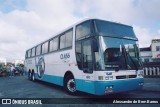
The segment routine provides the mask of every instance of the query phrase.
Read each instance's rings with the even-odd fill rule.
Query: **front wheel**
[[[65,89],[67,92],[68,93],[72,95],[73,95],[77,93],[76,87],[76,83],[74,78],[72,77],[74,76],[69,75],[71,76],[67,76],[65,80]]]

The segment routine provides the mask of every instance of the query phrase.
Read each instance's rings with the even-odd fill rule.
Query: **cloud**
[[[46,39],[52,37],[61,30],[62,30],[72,24],[75,23],[78,18],[73,15],[72,12],[73,9],[69,6],[73,5],[72,4],[70,0],[65,3],[61,1],[62,2],[50,0],[45,0],[45,2],[37,0],[31,0],[33,1],[28,0],[28,5],[27,9],[22,11],[22,10],[15,9],[12,11],[8,13],[4,13],[0,12],[0,30],[1,28],[0,37],[0,47],[1,51],[0,52],[0,56],[4,56],[8,59],[24,59],[25,53],[26,50]],[[66,5],[66,3],[71,5]],[[41,8],[44,7],[46,8]]]
[[[76,22],[78,18],[73,14],[74,8],[74,0],[45,0],[45,2],[41,1],[41,2],[38,0],[28,0],[28,9],[29,11],[33,11],[37,14],[42,18],[44,22],[48,24],[48,26],[50,26],[55,29],[57,26],[58,30],[60,28],[68,27],[67,26],[72,24]]]
[[[157,31],[160,36],[160,29]]]
[[[24,39],[26,39],[26,37],[25,33],[23,29],[20,29],[13,25],[11,25],[8,23],[1,20],[0,21],[0,30],[1,28],[0,35],[0,42],[3,43],[7,43],[20,41]]]
[[[0,56],[4,56],[8,59],[24,59],[25,51],[32,46],[36,44],[45,37],[39,37],[39,32],[37,31],[41,31],[41,29],[47,28],[43,26],[43,22],[41,25],[36,23],[40,23],[41,21],[41,20],[34,12],[14,10],[14,11],[11,12],[7,14],[2,14],[1,12],[0,16],[2,16],[0,19],[0,30],[1,28],[0,37],[0,50],[1,48]],[[42,32],[41,32],[42,35],[46,33]]]
[[[14,8],[7,13],[3,13],[0,7],[0,47],[1,51],[0,52],[0,56],[5,56],[9,59],[15,59],[24,58],[25,50],[53,36],[59,32],[63,30],[69,26],[87,17],[92,17],[124,23],[128,25],[133,25],[141,47],[145,47],[150,45],[152,38],[158,38],[160,34],[160,24],[158,24],[160,17],[160,13],[158,10],[160,6],[160,0],[151,0],[146,2],[146,0],[27,0],[23,6],[17,6],[17,4],[10,2]],[[4,5],[2,9],[5,9]]]
[[[159,38],[160,37],[160,33],[158,33],[158,30],[160,27],[159,21],[160,17],[160,11],[158,11],[160,6],[160,0],[151,0],[146,2],[146,0],[97,0],[85,0],[84,2],[78,3],[81,5],[78,7],[83,7],[85,8],[78,8],[77,10],[79,9],[79,13],[82,15],[86,15],[86,13],[88,17],[95,17],[102,18],[106,20],[118,22],[129,25],[133,26],[136,34],[139,39],[140,48],[141,47],[146,47],[150,45],[151,44],[151,40],[155,38]],[[92,5],[89,4],[91,3]]]
[[[139,43],[140,47],[149,47],[151,44],[151,40],[154,39],[160,39],[159,37],[160,37],[158,34],[152,33],[149,29],[140,27],[138,26],[134,26],[134,29],[137,36],[139,40]]]

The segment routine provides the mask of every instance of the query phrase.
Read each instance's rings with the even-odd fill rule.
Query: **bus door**
[[[82,77],[84,81],[82,84],[83,84],[83,88],[84,90],[82,91],[91,92],[89,93],[94,93],[94,87],[95,87],[94,83],[93,79],[94,81],[93,68],[93,59],[92,44],[92,39],[85,39],[87,40],[83,40],[81,46],[82,44],[82,61],[83,67],[82,65],[83,69],[82,67],[83,71],[83,77]]]

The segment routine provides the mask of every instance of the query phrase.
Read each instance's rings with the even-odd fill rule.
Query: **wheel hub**
[[[74,79],[70,79],[67,84],[67,87],[69,91],[74,92],[76,91],[75,84],[75,83]]]

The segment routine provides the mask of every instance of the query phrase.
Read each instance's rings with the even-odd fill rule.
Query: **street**
[[[0,98],[61,98],[66,99],[70,98],[73,99],[96,98],[136,98],[160,98],[160,79],[158,78],[145,78],[145,81],[143,89],[138,91],[134,91],[122,93],[115,94],[104,96],[96,96],[81,92],[80,92],[75,96],[69,95],[62,89],[64,88],[53,84],[48,83],[39,81],[33,82],[28,80],[27,77],[23,76],[17,76],[15,77],[0,77]],[[98,100],[94,100],[95,102],[93,103],[97,104],[95,103],[99,104]],[[88,104],[87,101],[90,101],[90,99],[86,99],[88,100],[85,102],[84,103]],[[80,104],[80,101],[79,103],[77,99],[77,105],[78,104]],[[74,102],[73,102],[74,104],[76,103]],[[76,100],[72,100],[75,101],[76,101]],[[71,102],[72,104],[72,101]]]

